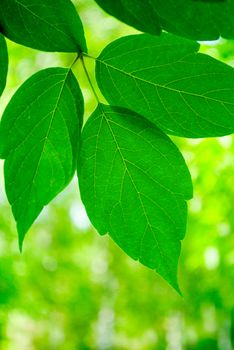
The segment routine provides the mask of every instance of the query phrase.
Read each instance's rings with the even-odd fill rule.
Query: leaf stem
[[[96,92],[90,77],[86,67],[85,64],[83,57],[83,56],[86,56],[86,54],[84,55],[84,53],[82,53],[79,58],[80,58],[84,71],[90,86],[93,93],[99,105],[100,103],[100,101],[98,96]]]
[[[74,60],[71,64],[69,68],[71,71],[72,68],[79,59],[81,57],[81,53],[78,53]]]
[[[98,59],[88,54],[83,52],[82,55],[84,57],[90,58],[94,60]]]

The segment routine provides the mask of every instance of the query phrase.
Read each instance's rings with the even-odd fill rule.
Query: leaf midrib
[[[44,151],[45,147],[49,134],[51,130],[51,127],[53,123],[58,107],[63,91],[67,78],[70,72],[70,69],[69,69],[65,76],[64,80],[62,84],[61,89],[58,96],[57,102],[53,111],[51,118],[46,135],[44,139],[43,145],[42,148],[37,164],[35,171],[33,175],[32,180],[30,186],[28,186],[30,192],[30,194],[34,185],[35,179],[37,175],[40,164]],[[20,198],[22,197],[22,193],[21,195],[17,197],[17,199],[13,202],[16,202]],[[21,216],[24,214],[22,213],[17,219],[17,221],[19,221]],[[29,196],[30,198],[30,195]],[[27,204],[28,206],[28,203]]]
[[[64,35],[70,40],[71,40],[71,37],[65,32],[61,30],[57,27],[55,26],[51,23],[47,21],[42,17],[40,17],[26,6],[19,1],[20,0],[15,0],[18,5],[21,6],[36,18],[43,22],[47,25]]]
[[[108,118],[105,114],[105,112],[101,106],[101,114],[102,120],[104,119],[105,120],[107,124],[114,141],[116,145],[116,147],[119,153],[125,168],[126,173],[127,172],[130,179],[136,192],[140,202],[146,221],[146,227],[144,232],[141,238],[141,242],[142,242],[142,241],[146,232],[148,227],[152,234],[154,238],[158,248],[159,253],[161,257],[161,261],[164,261],[164,263],[167,267],[170,272],[172,273],[172,271],[170,267],[167,262],[167,260],[164,254],[163,250],[160,249],[160,245],[158,240],[153,229],[151,228],[153,227],[149,219],[143,203],[142,200],[140,193],[137,189],[130,172],[125,161],[125,159],[122,154],[119,146],[113,131],[109,122]],[[142,249],[142,243],[141,244],[140,248],[140,252]],[[140,256],[137,258],[140,259]]]
[[[96,60],[101,63],[105,65],[108,68],[110,68],[116,71],[125,76],[131,77],[130,78],[141,82],[147,84],[151,85],[157,88],[159,88],[170,91],[175,92],[179,94],[183,94],[195,97],[198,97],[205,100],[216,102],[229,105],[234,106],[234,103],[220,100],[219,99],[215,99],[210,97],[194,93],[182,90],[180,90],[156,83],[152,82],[136,76],[132,74],[122,70],[110,64],[109,64],[102,60],[98,58]]]

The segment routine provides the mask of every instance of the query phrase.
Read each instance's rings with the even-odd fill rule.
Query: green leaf
[[[10,39],[20,44],[36,49],[44,51],[75,52],[86,51],[86,44],[82,24],[74,6],[70,0],[58,0],[54,1],[48,0],[0,0],[0,27],[3,34]]]
[[[168,137],[155,126],[140,116],[128,110],[104,105],[99,105],[84,127],[82,135],[82,143],[78,165],[78,175],[82,200],[85,205],[89,218],[101,235],[108,232],[113,239],[128,255],[160,273],[174,288],[178,290],[177,277],[177,265],[180,252],[180,241],[184,236],[186,224],[186,218],[187,208],[185,200],[192,197],[192,186],[189,173],[181,154]]]
[[[217,0],[202,0],[198,1],[192,0],[134,0],[121,0],[117,1],[109,0],[95,0],[105,11],[117,18],[141,31],[158,35],[161,29],[188,38],[196,40],[212,40],[216,39],[220,36],[227,38],[234,38],[234,23],[233,19],[234,7],[234,0],[225,1]]]
[[[95,0],[98,4],[100,6],[107,12],[117,18],[123,22],[128,24],[136,28],[141,31],[146,32],[153,34],[159,35],[161,33],[161,29],[160,20],[156,11],[155,6],[152,5],[150,0],[124,0],[120,1],[102,0]]]
[[[106,47],[97,60],[96,73],[98,84],[104,96],[110,104],[126,107],[146,117],[167,133],[187,137],[206,137],[227,135],[234,132],[234,69],[204,54],[197,53],[200,44],[169,34],[163,33],[160,37],[152,36],[145,34],[128,36],[117,40]]]
[[[191,0],[194,2],[199,2],[212,3],[216,3],[225,2],[228,0]]]
[[[83,112],[83,98],[78,84],[70,69],[62,68],[49,68],[35,74],[24,83],[15,94],[4,112],[0,127],[0,151],[1,157],[6,159],[4,169],[6,191],[17,225],[19,236],[19,242],[21,247],[25,234],[45,205],[51,201],[70,181],[74,173],[76,166]]]
[[[1,95],[5,87],[6,83],[8,68],[8,58],[7,47],[6,42],[3,36],[0,33],[0,95]]]

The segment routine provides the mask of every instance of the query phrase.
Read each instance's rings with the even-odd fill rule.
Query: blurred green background
[[[192,175],[194,186],[194,198],[189,203],[189,214],[186,238],[183,243],[179,267],[179,279],[184,296],[182,298],[155,273],[127,257],[107,236],[100,237],[91,226],[81,203],[76,178],[51,204],[46,207],[26,237],[23,254],[19,253],[15,224],[5,196],[2,166],[0,180],[0,348],[4,350],[60,350],[87,349],[107,350],[111,349],[132,350],[183,350],[230,350],[234,348],[234,165],[234,142],[231,136],[200,140],[174,139],[182,151]],[[73,60],[75,55],[40,52],[20,46],[8,41],[10,64],[7,87],[1,101],[1,113],[18,86],[33,73],[49,66],[68,66]],[[84,25],[90,54],[95,56],[112,40],[135,31],[107,15],[91,0],[75,1]],[[221,40],[203,44],[200,50],[234,66],[234,42]],[[86,102],[86,118],[95,107],[95,100],[78,61],[74,70],[81,84]],[[94,62],[87,58],[86,63],[94,82]]]

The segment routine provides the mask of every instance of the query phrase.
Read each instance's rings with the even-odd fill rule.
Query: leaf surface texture
[[[2,158],[6,159],[4,168],[6,192],[17,224],[20,246],[25,234],[45,205],[53,199],[70,181],[76,168],[78,148],[83,115],[83,98],[78,84],[70,69],[62,68],[49,68],[35,74],[24,83],[15,94],[4,112],[0,127],[0,153]]]
[[[234,7],[234,0],[175,0],[121,0],[117,1],[109,0],[95,0],[105,11],[122,21],[132,26],[141,31],[158,35],[162,29],[177,35],[196,40],[214,40],[221,36],[229,39],[234,38],[234,23],[233,19]]]
[[[198,53],[199,45],[195,42],[164,33],[159,37],[144,34],[127,36],[113,42],[106,47],[97,59],[96,68],[96,75],[98,84],[104,96],[110,104],[124,107],[132,110],[142,115],[154,123],[160,128],[167,133],[180,136],[197,138],[204,137],[223,136],[234,132],[234,72],[233,68],[206,55]]]
[[[23,45],[36,49],[44,51],[75,52],[86,51],[86,45],[83,28],[80,18],[73,4],[70,0],[58,0],[54,1],[48,0],[0,0],[0,25],[2,33],[11,40]]]
[[[78,175],[82,199],[86,207],[89,218],[100,234],[108,233],[119,246],[130,256],[134,259],[138,259],[141,263],[155,270],[165,278],[178,291],[177,276],[177,265],[180,252],[180,240],[184,237],[187,211],[186,200],[192,197],[192,185],[188,170],[181,154],[169,138],[155,126],[140,116],[125,109],[103,105],[99,105],[86,124],[82,133],[82,143],[78,166]]]

